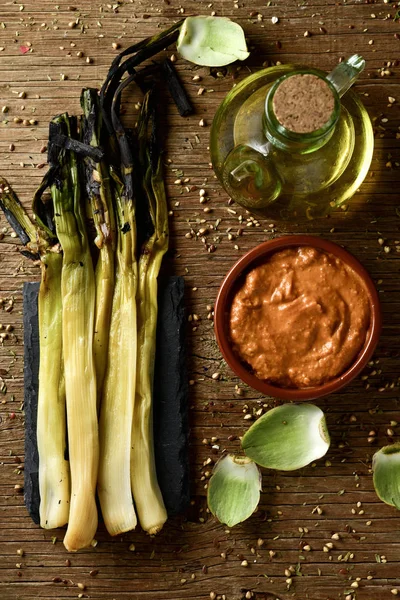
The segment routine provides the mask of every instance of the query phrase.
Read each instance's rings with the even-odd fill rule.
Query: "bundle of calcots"
[[[138,516],[142,528],[151,534],[158,533],[166,520],[167,514],[156,476],[152,424],[152,395],[157,316],[157,279],[162,259],[168,247],[168,215],[160,155],[156,137],[156,113],[153,88],[146,80],[146,68],[138,72],[134,68],[178,37],[180,22],[168,30],[127,49],[115,59],[100,93],[91,89],[83,89],[81,99],[83,116],[78,118],[65,114],[55,117],[50,124],[48,152],[49,169],[33,200],[34,223],[28,216],[5,180],[0,181],[0,204],[31,255],[40,260],[42,276],[38,300],[39,314],[40,353],[37,434],[39,457],[40,519],[41,527],[52,529],[68,524],[64,542],[67,550],[76,551],[91,544],[97,528],[96,488],[105,525],[110,534],[116,535],[135,528]],[[136,129],[127,131],[120,119],[121,93],[135,79],[145,93]],[[95,232],[94,246],[91,242],[86,216],[93,221]],[[52,198],[46,201],[43,194],[48,187]]]

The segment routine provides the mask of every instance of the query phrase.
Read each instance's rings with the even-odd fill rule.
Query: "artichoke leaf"
[[[245,60],[249,55],[247,48],[243,30],[240,25],[224,17],[198,16],[186,18],[181,28],[177,44],[177,50],[182,57],[191,62],[203,66],[216,67],[228,65],[238,60]]]
[[[246,455],[262,467],[279,470],[288,471],[299,469],[324,456],[329,449],[330,439],[323,411],[317,406],[310,404],[286,404],[272,409],[257,420],[244,435],[242,441],[242,447]]]
[[[231,527],[249,518],[257,507],[260,499],[261,483],[261,474],[256,464],[250,458],[228,454],[220,459],[215,466],[208,485],[208,506],[212,514],[222,523]]]
[[[385,503],[400,509],[400,443],[396,443],[384,447],[374,454],[372,462],[373,478],[373,483],[377,496]]]

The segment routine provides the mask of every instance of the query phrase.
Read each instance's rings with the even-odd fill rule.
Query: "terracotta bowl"
[[[260,244],[248,252],[234,264],[222,283],[217,298],[214,311],[214,319],[216,338],[223,356],[230,367],[239,378],[253,388],[266,395],[286,400],[311,400],[340,390],[358,375],[369,361],[377,345],[381,330],[381,314],[379,298],[374,284],[370,276],[357,259],[339,245],[316,236],[300,235],[292,235],[274,239]],[[371,321],[369,330],[363,347],[353,364],[341,375],[321,385],[307,388],[285,388],[274,385],[258,378],[251,372],[250,367],[246,366],[233,351],[228,331],[231,300],[239,277],[273,252],[297,246],[310,246],[327,252],[339,258],[353,269],[363,280],[370,300],[371,308]]]

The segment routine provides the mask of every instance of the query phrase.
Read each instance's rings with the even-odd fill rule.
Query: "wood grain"
[[[69,557],[62,545],[63,531],[46,532],[33,525],[14,486],[22,483],[23,445],[23,360],[21,302],[23,281],[37,279],[39,271],[20,255],[5,221],[1,216],[0,296],[15,298],[13,312],[0,312],[1,325],[13,324],[13,336],[0,346],[0,374],[7,387],[0,406],[0,597],[4,600],[68,600],[82,595],[95,600],[207,600],[212,592],[229,600],[243,599],[250,590],[256,600],[330,600],[350,597],[355,600],[384,600],[392,597],[392,589],[400,589],[400,517],[397,511],[379,502],[373,490],[369,461],[375,449],[391,441],[386,433],[391,421],[399,420],[400,286],[399,282],[400,196],[399,140],[400,112],[399,25],[396,2],[309,0],[283,0],[273,3],[189,0],[185,5],[173,0],[106,2],[77,0],[75,12],[64,2],[29,0],[20,3],[3,1],[0,8],[0,105],[9,107],[0,124],[0,173],[10,181],[27,207],[44,172],[45,155],[39,151],[46,141],[48,119],[62,111],[79,112],[79,96],[82,86],[99,86],[115,53],[113,41],[125,47],[189,14],[215,14],[231,17],[243,25],[253,54],[233,79],[233,69],[221,70],[222,78],[178,60],[176,64],[197,112],[192,117],[180,118],[174,105],[165,97],[162,102],[172,237],[166,269],[186,277],[188,314],[197,313],[202,319],[188,324],[190,375],[191,464],[193,503],[186,518],[171,520],[154,540],[138,531],[113,540],[100,528],[97,546]],[[240,383],[222,361],[207,313],[223,277],[236,258],[258,243],[275,235],[308,232],[342,243],[361,260],[376,281],[382,302],[384,329],[373,365],[343,392],[317,402],[326,412],[333,443],[326,459],[292,474],[264,472],[262,500],[258,511],[248,522],[229,531],[206,512],[204,462],[217,460],[223,450],[238,450],[238,441],[231,438],[244,432],[243,410],[254,411],[275,402],[241,385],[244,395],[238,396],[234,387]],[[209,167],[208,134],[214,111],[235,82],[266,64],[295,61],[331,70],[338,60],[355,52],[363,54],[368,66],[356,86],[375,123],[376,145],[370,173],[348,209],[325,219],[300,225],[261,221],[259,228],[246,226],[246,211],[234,206],[235,214],[228,212],[227,198]],[[220,219],[220,226],[206,238],[218,248],[209,254],[199,239],[184,237],[191,230],[197,232],[204,218],[208,227]],[[197,191],[202,187],[207,190],[209,213],[204,213]],[[37,119],[39,125],[27,127],[12,122],[17,117]],[[244,231],[236,240],[228,241],[227,228]],[[297,569],[289,588],[285,571],[292,565]],[[219,451],[202,441],[218,436]],[[376,445],[367,443],[370,430],[376,430]],[[203,76],[200,84],[192,81],[195,71]],[[173,181],[188,177],[188,188]],[[332,541],[334,548],[324,553],[323,546]],[[210,376],[218,370],[222,376],[217,382]],[[80,19],[77,28],[68,27],[73,20]],[[199,119],[206,119],[207,127],[199,127]],[[20,48],[32,44],[24,55]],[[76,583],[87,585],[82,593]],[[199,86],[208,91],[198,96]],[[350,586],[359,577],[358,588]],[[389,106],[389,95],[397,100]],[[330,540],[338,532],[340,540]]]

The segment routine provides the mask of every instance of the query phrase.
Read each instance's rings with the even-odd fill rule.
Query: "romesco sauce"
[[[230,312],[229,330],[234,351],[251,369],[258,378],[282,387],[301,388],[320,385],[342,374],[355,360],[364,344],[370,324],[370,302],[364,283],[355,271],[340,259],[329,253],[307,246],[302,246],[275,252],[263,262],[249,271],[233,297]]]

